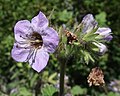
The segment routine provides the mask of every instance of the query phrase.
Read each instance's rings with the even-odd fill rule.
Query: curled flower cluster
[[[87,77],[89,85],[90,86],[95,85],[96,86],[103,85],[105,83],[104,80],[104,76],[102,70],[98,67],[96,67],[92,69],[88,77]]]
[[[101,40],[108,41],[112,40],[113,36],[112,38],[111,31],[111,29],[106,27],[102,27],[102,28],[98,26],[98,24],[96,20],[94,18],[92,14],[90,14],[86,15],[83,19],[81,25],[82,23],[82,29],[83,27],[82,32],[86,35],[82,38],[87,37],[83,40],[90,38],[93,38],[89,40],[93,41],[92,42],[92,44],[93,44],[99,48],[99,52],[103,54],[107,51],[107,47],[102,43],[101,44]]]
[[[45,15],[41,12],[39,12],[39,14],[33,18],[32,18],[31,22],[27,20],[22,20],[17,22],[14,28],[15,43],[14,44],[11,54],[14,60],[18,61],[19,62],[29,62],[29,63],[32,67],[32,68],[38,72],[40,72],[47,64],[49,57],[49,53],[53,53],[55,50],[59,42],[59,38],[57,33],[53,28],[49,27],[48,26],[48,20]]]
[[[98,48],[98,52],[101,54],[103,54],[107,51],[107,47],[104,45],[104,41],[105,42],[112,40],[113,36],[112,38],[111,31],[111,29],[106,27],[99,27],[97,22],[94,18],[92,14],[89,14],[85,16],[79,26],[76,28],[80,29],[78,30],[77,31],[73,33],[72,31],[71,34],[73,34],[68,37],[67,35],[67,42],[71,42],[68,44],[74,44],[74,41],[79,43],[76,43],[80,45],[83,44],[83,47],[86,43],[88,45],[92,45],[93,47],[93,45],[97,47]],[[79,35],[80,33],[80,37]],[[92,47],[91,48],[92,50]]]

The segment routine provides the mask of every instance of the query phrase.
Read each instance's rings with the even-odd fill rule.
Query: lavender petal
[[[100,43],[94,43],[96,42],[92,43],[95,45],[99,48],[99,52],[102,54],[104,54],[107,50],[107,48],[104,44]]]
[[[36,51],[38,52],[32,56],[34,57],[31,57],[30,61],[29,59],[29,63],[32,67],[32,68],[38,72],[40,72],[40,71],[44,69],[42,68],[45,68],[49,59],[49,54],[43,50],[41,49]]]
[[[32,31],[31,27],[31,23],[27,20],[20,20],[22,21],[18,21],[15,26],[14,28],[15,40],[19,42],[20,41],[24,41],[26,40],[22,38],[25,37],[27,35],[25,34],[30,34]]]
[[[88,14],[83,18],[82,23],[83,27],[82,32],[85,33],[91,32],[94,28],[96,28],[98,24],[94,18],[92,14]]]
[[[105,27],[101,28],[97,28],[99,29],[94,33],[97,33],[101,35],[106,37],[107,36],[111,33],[111,29],[110,28],[106,28]]]
[[[28,54],[29,56],[30,49],[29,48],[27,49],[18,47],[17,44],[18,43],[15,43],[11,52],[12,57],[15,61],[20,62],[25,62],[25,59],[26,61]]]
[[[48,22],[49,24],[48,20],[45,15],[41,12],[39,12],[39,14],[32,19],[31,22],[33,26],[34,31],[39,32],[43,32],[41,31],[48,27]]]
[[[59,40],[58,33],[52,28],[50,27],[46,29],[45,32],[47,34],[42,36],[43,40],[43,47],[48,51],[46,52],[53,53],[54,52],[59,42]]]
[[[106,41],[111,41],[113,37],[114,36],[109,35],[104,38]]]

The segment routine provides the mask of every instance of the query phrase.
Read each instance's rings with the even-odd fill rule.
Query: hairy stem
[[[58,96],[64,96],[64,80],[65,70],[66,64],[62,63],[60,65],[60,95]]]
[[[42,82],[40,78],[37,82],[36,86],[35,87],[35,96],[39,96],[40,90],[41,90],[41,86]]]

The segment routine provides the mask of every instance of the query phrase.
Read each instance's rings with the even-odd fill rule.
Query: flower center
[[[41,48],[41,47],[43,44],[43,40],[40,34],[36,32],[34,32],[29,36],[30,38],[30,42],[31,46],[35,47],[36,48]]]

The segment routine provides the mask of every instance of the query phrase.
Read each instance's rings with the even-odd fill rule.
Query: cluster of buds
[[[104,43],[111,40],[113,38],[111,34],[111,29],[106,27],[99,27],[97,22],[94,18],[92,14],[89,14],[85,16],[82,21],[76,28],[75,30],[74,28],[74,32],[72,32],[65,30],[66,35],[67,39],[67,44],[72,45],[74,45],[79,46],[81,54],[83,54],[84,61],[87,63],[89,63],[89,59],[90,60],[94,62],[94,58],[92,58],[100,55],[103,55],[107,50],[107,48],[105,44]]]

